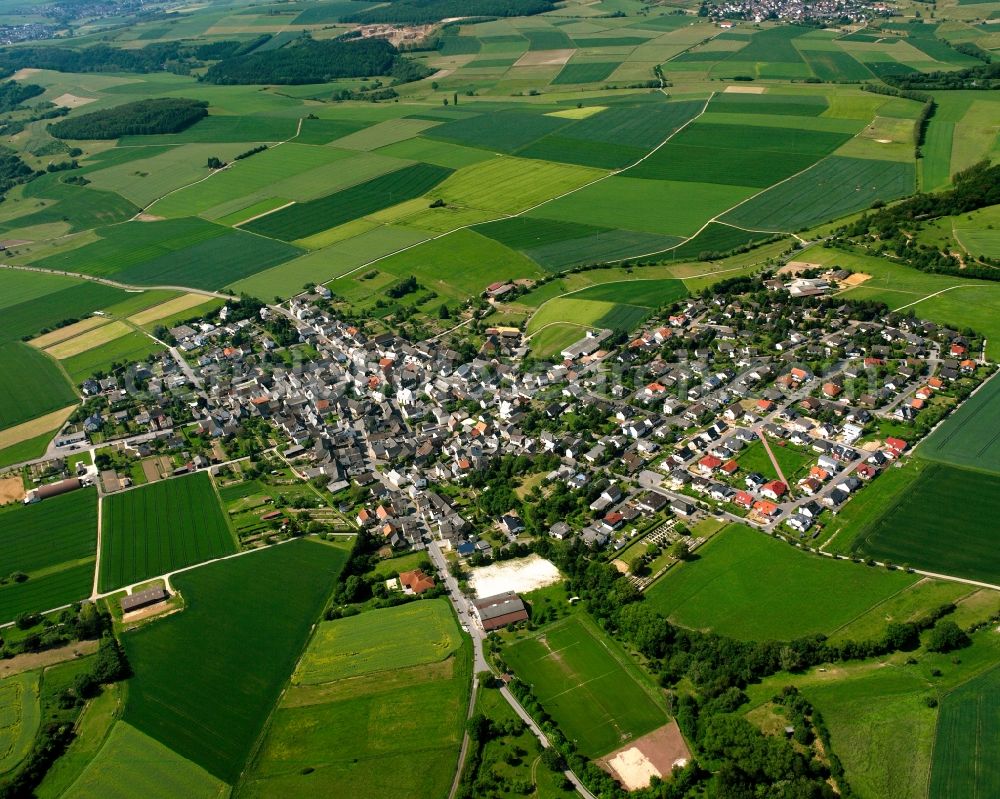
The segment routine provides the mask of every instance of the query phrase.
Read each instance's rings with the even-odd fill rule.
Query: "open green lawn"
[[[967,682],[945,696],[941,705],[936,733],[929,794],[932,799],[948,799],[961,796],[978,797],[993,796],[1000,793],[1000,766],[994,756],[1000,744],[1000,667],[996,667]]]
[[[25,582],[12,582],[0,587],[0,623],[11,621],[20,613],[45,611],[83,599],[90,595],[93,586],[97,525],[97,506],[95,492],[91,489],[85,489],[26,506],[16,506],[0,510],[0,567],[5,575],[18,571],[29,575]]]
[[[644,735],[669,721],[661,692],[639,671],[630,658],[590,620],[576,614],[554,623],[527,637],[512,642],[502,650],[505,661],[520,679],[530,685],[536,697],[567,737],[575,742],[580,752],[589,757],[601,756],[619,747],[623,741]]]
[[[858,553],[899,564],[907,564],[922,569],[1000,584],[1000,563],[998,529],[993,522],[1000,514],[1000,476],[934,463],[922,470],[918,479],[875,521],[860,534],[852,546]]]
[[[1000,379],[994,377],[937,428],[934,433],[919,445],[919,456],[944,463],[984,470],[1000,474],[1000,432],[997,428],[997,419],[1000,414]]]
[[[62,796],[68,799],[86,799],[98,796],[114,799],[125,799],[139,795],[159,799],[216,799],[225,795],[228,785],[191,761],[186,759],[155,739],[123,721],[117,721],[100,749],[79,776]]]
[[[212,484],[206,472],[168,480],[105,497],[103,509],[102,565],[100,579],[101,590],[106,591],[125,586],[190,565],[235,552],[236,545],[222,512]]]
[[[914,576],[811,555],[742,525],[731,525],[698,550],[696,559],[670,571],[646,592],[647,600],[673,622],[696,629],[709,629],[724,635],[753,640],[786,640],[817,633],[829,633],[917,580]]]
[[[374,672],[398,669],[442,660],[455,652],[462,641],[451,610],[445,600],[430,600],[367,613],[357,616],[320,624],[292,680],[297,684],[317,684]]]
[[[316,542],[299,540],[199,568],[171,580],[187,601],[184,612],[126,635],[123,642],[136,675],[130,682],[124,720],[198,765],[222,781],[233,783],[243,768],[307,640],[311,626],[319,614],[346,559],[344,550]]]
[[[310,644],[295,681],[283,697],[252,767],[236,793],[242,797],[283,799],[321,795],[339,795],[370,799],[392,795],[445,796],[453,778],[466,715],[470,677],[471,645],[462,637],[447,600],[420,601],[388,610],[369,611],[352,618],[326,622]],[[320,664],[309,672],[316,681],[298,682],[304,667]],[[335,631],[338,625],[347,627],[343,636]],[[355,653],[361,652],[361,662],[354,662]]]
[[[804,476],[810,466],[815,463],[816,458],[814,454],[789,445],[782,446],[777,442],[769,441],[772,452],[787,480],[793,485],[797,478]],[[744,473],[757,472],[770,479],[780,479],[768,454],[761,442],[753,442],[739,455],[738,462]]]
[[[53,359],[22,342],[0,344],[0,372],[8,377],[0,385],[0,429],[12,426],[49,413],[72,404],[77,400],[76,394]]]
[[[576,294],[552,299],[545,303],[532,317],[528,326],[528,333],[534,333],[554,323],[571,323],[579,327],[579,338],[584,334],[583,327],[619,330],[630,332],[640,325],[653,311],[649,306],[620,303],[597,300],[579,299]]]

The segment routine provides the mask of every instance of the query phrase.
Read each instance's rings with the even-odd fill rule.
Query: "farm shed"
[[[127,613],[151,606],[160,602],[164,602],[170,598],[170,594],[162,587],[154,587],[123,597],[120,602],[121,608],[123,613]]]
[[[505,626],[509,624],[527,620],[528,616],[526,606],[519,596],[513,592],[506,592],[477,600],[473,605],[485,631],[491,631]]]
[[[83,482],[78,478],[69,478],[64,480],[41,486],[28,493],[24,500],[24,504],[29,504],[70,492],[79,489],[83,486]]]

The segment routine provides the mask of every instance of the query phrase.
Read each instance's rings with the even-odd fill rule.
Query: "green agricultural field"
[[[993,378],[936,429],[933,434],[921,443],[918,450],[921,457],[953,465],[989,471],[1000,475],[1000,435],[996,422],[1000,408],[1000,380]]]
[[[578,299],[576,294],[550,299],[538,309],[529,321],[528,332],[533,335],[542,331],[554,324],[573,324],[577,329],[576,340],[583,337],[586,328],[620,330],[630,332],[640,325],[652,312],[651,307],[598,300]],[[552,353],[536,349],[533,341],[533,349],[540,355],[547,355]]]
[[[961,796],[975,797],[996,795],[1000,788],[1000,771],[994,755],[1000,745],[1000,666],[962,685],[944,697],[941,706],[936,733],[929,794],[932,799],[944,799]]]
[[[123,642],[136,676],[130,680],[124,720],[226,783],[236,782],[307,640],[311,626],[319,614],[346,559],[344,550],[313,541],[296,541],[205,566],[173,578],[172,584],[186,598],[185,612],[127,634]],[[244,668],[249,653],[253,653],[251,670]]]
[[[6,232],[54,223],[68,223],[69,231],[74,232],[94,227],[122,222],[132,217],[140,210],[125,198],[114,192],[56,182],[57,174],[51,174],[23,186],[20,199],[15,196],[5,201],[4,220],[0,225],[0,231]]]
[[[440,199],[450,205],[455,204],[505,214],[519,212],[536,205],[551,197],[571,191],[601,178],[606,172],[584,167],[515,158],[498,158],[459,170],[427,194],[431,199]]]
[[[554,84],[568,84],[597,83],[604,80],[610,76],[620,64],[620,62],[578,62],[567,63],[552,82]]]
[[[66,287],[63,281],[50,293],[6,307],[0,315],[0,344],[17,341],[24,337],[31,337],[68,321],[80,319],[93,311],[121,301],[130,296],[123,290],[91,282],[78,282]]]
[[[91,595],[94,575],[94,563],[92,559],[82,563],[72,562],[61,564],[51,570],[33,577],[22,583],[11,583],[0,588],[0,622],[6,623],[14,620],[19,614],[42,612],[65,606],[85,599]]]
[[[453,170],[428,164],[416,164],[337,193],[284,208],[245,224],[244,229],[263,235],[289,241],[303,238],[422,195],[450,175]]]
[[[682,281],[675,279],[639,279],[604,283],[581,290],[570,295],[573,299],[584,300],[594,300],[643,306],[653,308],[665,306],[688,295]]]
[[[94,489],[84,489],[26,506],[17,506],[0,509],[0,574],[7,575],[17,571],[33,576],[58,570],[61,565],[94,558],[97,534],[97,504]]]
[[[39,672],[24,672],[0,681],[0,774],[7,774],[20,763],[30,751],[41,720],[39,700],[40,676]]]
[[[850,138],[849,134],[829,131],[806,130],[789,127],[772,127],[719,124],[699,120],[687,127],[642,163],[626,172],[627,176],[651,179],[719,183],[740,186],[766,187],[807,168],[822,156],[830,153]]]
[[[390,273],[399,277],[416,276],[420,283],[445,297],[463,299],[482,292],[489,284],[498,280],[526,277],[538,277],[541,273],[538,267],[526,257],[470,230],[461,230],[447,236],[432,240],[401,253],[389,256],[377,264],[378,271]],[[332,291],[342,296],[364,289],[363,274],[333,280],[328,284]]]
[[[96,755],[62,796],[66,799],[86,799],[97,796],[108,797],[125,797],[122,786],[127,786],[128,795],[138,795],[168,799],[215,799],[224,795],[228,785],[191,761],[184,758],[160,742],[123,721],[117,721]]]
[[[69,287],[80,285],[79,280],[58,276],[53,276],[32,272],[9,270],[1,270],[0,275],[0,310],[19,305]]]
[[[91,377],[99,371],[109,371],[113,364],[127,364],[144,361],[152,355],[163,351],[164,347],[149,337],[137,331],[133,331],[112,341],[63,360],[62,365],[74,383],[78,384]],[[195,311],[190,311],[184,314],[184,318],[190,318]]]
[[[241,143],[274,142],[286,140],[295,136],[298,120],[293,118],[270,117],[261,115],[237,116],[209,115],[180,133],[123,137],[118,143],[123,146],[200,143]]]
[[[74,403],[77,397],[56,363],[48,356],[21,342],[0,344],[0,373],[10,376],[16,375],[18,379],[6,379],[0,387],[0,429],[12,426],[49,413]]]
[[[755,193],[755,189],[749,187],[666,180],[652,180],[616,175],[564,197],[546,203],[530,211],[529,216],[556,220],[606,226],[678,236],[692,236],[712,217],[723,212]]]
[[[706,258],[719,255],[753,245],[758,245],[761,241],[773,237],[771,233],[759,231],[751,231],[727,224],[716,222],[712,222],[693,237],[664,253],[661,257],[673,261],[681,261]]]
[[[684,626],[752,640],[788,640],[817,633],[828,633],[917,580],[914,576],[810,555],[742,525],[731,525],[698,550],[696,559],[671,571],[646,592],[647,600],[674,622]]]
[[[422,133],[424,137],[479,148],[493,152],[513,153],[537,140],[570,124],[570,120],[553,117],[530,111],[518,110],[500,110],[493,113],[466,118],[435,127]]]
[[[579,264],[613,260],[664,251],[680,242],[678,238],[645,233],[529,217],[513,217],[476,226],[475,231],[522,252],[547,270],[557,271]]]
[[[306,146],[291,142],[233,163],[226,169],[197,184],[173,193],[156,203],[149,212],[170,218],[204,214],[213,219],[216,215],[215,208],[226,208],[228,203],[247,198],[246,205],[257,199],[259,193],[281,197],[288,196],[288,200],[305,200],[322,192],[322,182],[314,185],[311,192],[303,185],[301,191],[295,192],[293,179],[304,173],[308,175],[350,157],[345,151],[324,147]]]
[[[830,637],[833,642],[838,643],[846,641],[876,640],[883,635],[887,624],[891,622],[914,622],[924,617],[931,611],[948,603],[957,603],[975,593],[975,588],[966,584],[928,578],[924,578],[904,590],[893,595],[832,633]],[[996,600],[1000,604],[1000,595]]]
[[[295,680],[309,667],[314,678],[328,681],[293,684],[285,694],[250,771],[240,785],[239,795],[256,799],[340,795],[369,799],[389,795],[444,796],[454,775],[468,703],[471,647],[462,637],[447,600],[436,599],[390,609],[365,612],[361,616],[324,623],[309,646]],[[354,645],[361,647],[364,664],[352,662]],[[350,625],[345,635],[336,634],[337,625]]]
[[[914,190],[915,172],[913,163],[830,156],[801,174],[749,200],[723,216],[722,221],[756,230],[795,231],[868,208],[877,200],[887,201],[911,194]]]
[[[200,186],[211,173],[207,166],[208,159],[213,157],[228,161],[246,149],[246,144],[189,144],[169,148],[149,158],[110,166],[88,173],[88,179],[97,188],[115,192],[140,208],[145,208],[160,198],[194,184]]]
[[[369,613],[320,625],[292,680],[297,684],[319,684],[381,670],[393,670],[442,660],[456,651],[461,641],[451,610],[445,600],[432,600]]]
[[[290,245],[237,231],[196,218],[185,218],[155,222],[134,222],[102,229],[100,240],[68,252],[42,259],[38,264],[45,268],[108,277],[124,282],[148,285],[189,285],[196,288],[215,289],[288,260],[301,252]]]
[[[105,497],[103,510],[102,565],[100,579],[101,591],[108,591],[236,551],[235,541],[223,515],[213,486],[207,474],[200,474],[162,481],[148,486]]]
[[[641,736],[667,723],[669,719],[662,694],[636,667],[614,641],[607,638],[592,621],[581,616],[571,616],[546,627],[530,636],[511,643],[502,650],[505,661],[520,679],[530,685],[536,697],[567,737],[575,742],[580,752],[589,758],[613,752],[625,740]]]
[[[937,572],[995,583],[1000,582],[1000,559],[998,555],[996,527],[992,522],[1000,513],[1000,476],[934,463],[923,470],[917,480],[903,496],[858,536],[853,545],[855,551],[866,556]]]

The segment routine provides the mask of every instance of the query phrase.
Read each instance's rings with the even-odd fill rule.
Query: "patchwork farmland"
[[[852,0],[819,23],[785,0],[763,21],[751,3],[662,6],[629,0],[481,0],[473,10],[442,0],[305,0],[273,7],[208,0],[162,15],[126,2],[99,9],[35,0],[1,18],[0,179],[0,496],[17,503],[25,491],[79,474],[87,489],[0,511],[0,784],[17,796],[191,799],[312,797],[623,797],[625,782],[649,794],[693,797],[729,791],[918,799],[995,793],[996,591],[999,581],[994,528],[1000,468],[994,443],[1000,322],[996,180],[998,103],[996,1],[873,8]],[[471,568],[495,560],[501,574],[530,549],[549,557],[561,581],[525,596],[527,617],[486,634],[466,583]],[[744,430],[766,427],[786,485],[771,512],[750,472],[778,479],[771,455]],[[120,602],[128,588],[166,588],[169,600],[123,616]],[[648,738],[668,731],[685,763],[648,757]],[[709,541],[686,554],[687,533]],[[809,265],[801,283],[783,265]],[[522,722],[527,711],[551,747]]]

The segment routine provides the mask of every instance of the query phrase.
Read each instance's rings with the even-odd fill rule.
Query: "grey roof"
[[[476,600],[474,604],[481,618],[484,622],[501,616],[526,610],[524,603],[515,592],[506,592],[500,594]]]

